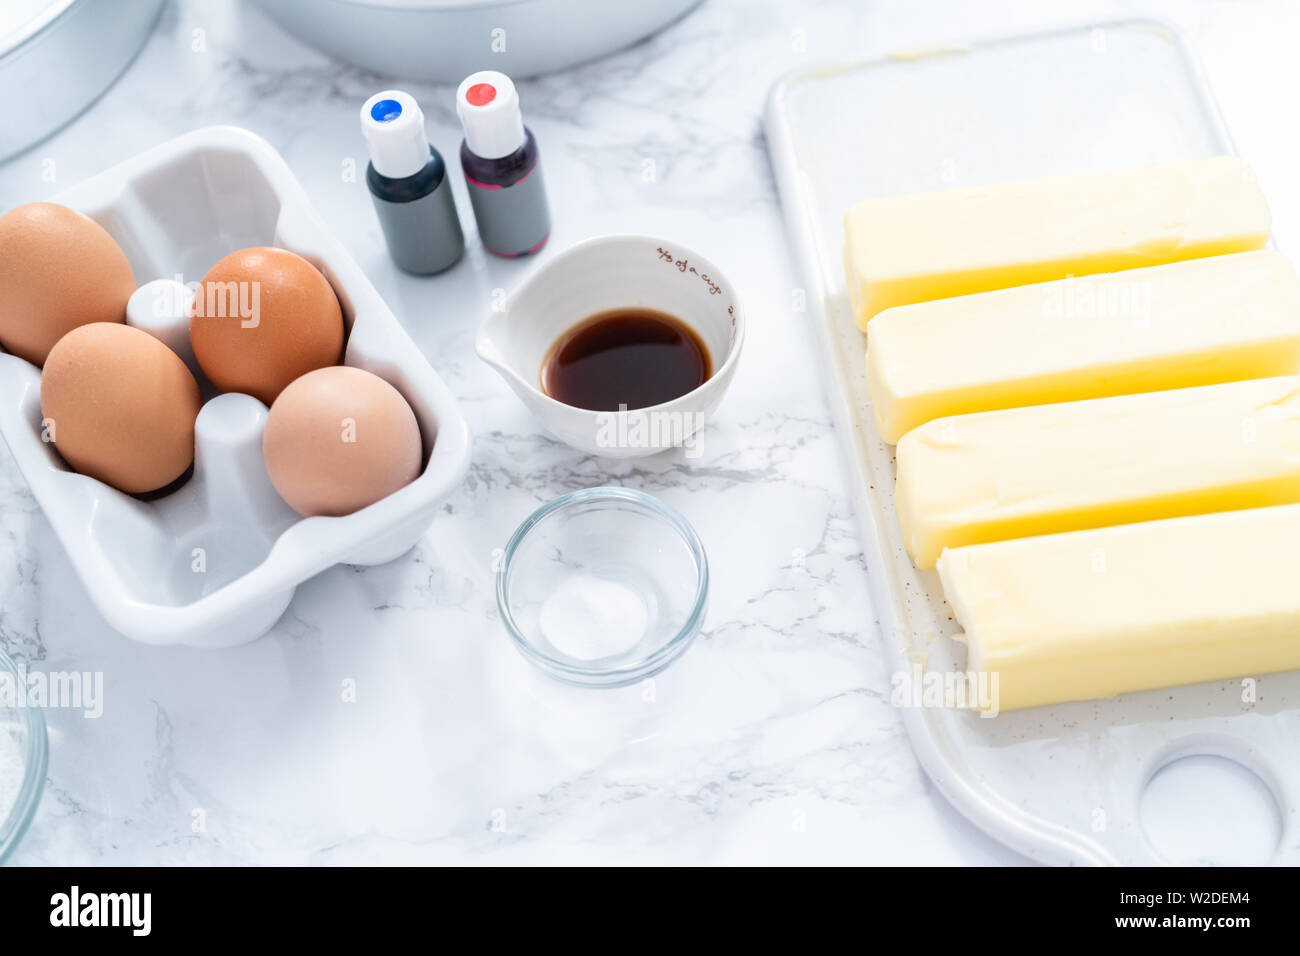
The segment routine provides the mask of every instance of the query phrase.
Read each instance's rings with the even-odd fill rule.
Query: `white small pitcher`
[[[538,268],[490,314],[477,333],[477,355],[497,370],[549,433],[570,446],[592,454],[616,458],[645,457],[674,447],[697,448],[693,438],[717,407],[734,374],[745,336],[744,316],[733,287],[710,260],[678,243],[645,235],[617,235],[592,238],[573,245]],[[571,329],[593,315],[619,309],[651,309],[674,316],[691,328],[708,348],[712,375],[701,385],[677,399],[642,409],[597,411],[570,406],[548,396],[542,389],[542,369],[554,345]]]

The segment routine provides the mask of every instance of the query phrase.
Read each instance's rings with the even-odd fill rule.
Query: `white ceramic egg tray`
[[[1175,33],[1163,24],[1135,20],[803,71],[778,82],[767,103],[766,130],[786,218],[807,288],[814,333],[823,347],[831,406],[852,475],[874,605],[896,680],[910,680],[915,667],[936,675],[965,669],[965,652],[935,571],[917,571],[903,547],[893,503],[894,451],[876,435],[865,377],[865,342],[848,305],[841,255],[844,211],[860,199],[1231,153],[1233,148],[1198,69]],[[1144,864],[1215,861],[1203,848],[1218,833],[1232,863],[1237,832],[1264,834],[1256,860],[1300,864],[1300,672],[1262,676],[1250,689],[1232,680],[1010,712],[989,720],[953,707],[900,706],[916,754],[936,785],[958,809],[996,838],[1040,861],[1076,864]],[[1145,798],[1155,773],[1184,756],[1210,764],[1208,787],[1217,788],[1226,757],[1273,795],[1275,815],[1260,803],[1242,803],[1215,819],[1189,819],[1158,849],[1152,833],[1165,838],[1187,799],[1161,806],[1162,786]],[[1267,831],[1281,834],[1270,848]]]
[[[425,467],[415,482],[350,516],[301,518],[280,498],[269,481],[260,448],[267,407],[247,394],[208,397],[196,422],[196,458],[192,478],[171,494],[145,502],[70,470],[51,445],[41,439],[40,370],[13,355],[0,353],[0,430],[31,490],[60,539],[94,604],[114,628],[139,642],[217,647],[246,643],[267,632],[287,607],[298,584],[336,563],[374,565],[397,558],[427,532],[439,505],[463,479],[469,464],[472,438],[456,400],[419,351],[364,274],[311,208],[303,189],[279,154],[261,138],[234,127],[211,127],[192,132],[134,157],[53,198],[96,219],[115,237],[129,258],[138,284],[179,275],[197,282],[216,261],[234,249],[268,244],[296,252],[321,269],[339,296],[348,332],[344,363],[368,370],[396,386],[414,409],[424,441]]]

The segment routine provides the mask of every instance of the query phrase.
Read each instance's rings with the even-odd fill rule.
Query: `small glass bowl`
[[[0,684],[13,683],[0,698],[0,864],[5,861],[25,834],[36,811],[44,785],[48,760],[48,737],[41,708],[20,705],[26,690],[24,676],[9,657],[0,651]],[[16,695],[12,705],[8,700],[9,689]]]
[[[497,601],[502,621],[524,657],[554,679],[583,687],[621,687],[659,673],[686,650],[702,628],[708,592],[708,562],[697,533],[680,514],[646,493],[620,487],[600,487],[568,493],[542,506],[520,525],[507,545],[497,579]]]

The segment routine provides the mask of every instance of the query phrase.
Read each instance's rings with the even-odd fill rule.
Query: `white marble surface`
[[[660,36],[601,62],[520,86],[528,120],[541,142],[556,223],[547,256],[580,238],[608,231],[658,231],[702,250],[722,264],[747,305],[751,331],[742,367],[695,461],[673,455],[627,464],[580,455],[543,437],[520,404],[472,352],[473,331],[495,288],[510,287],[535,263],[488,260],[477,247],[450,275],[419,281],[389,264],[365,187],[340,175],[347,159],[364,165],[357,104],[388,82],[313,53],[245,3],[188,0],[169,6],[142,55],[107,95],[59,135],[0,167],[0,209],[47,196],[133,153],[199,125],[233,122],[269,138],[463,403],[478,440],[470,476],[415,552],[383,568],[334,568],[306,584],[273,633],[249,646],[215,653],[139,646],[113,633],[97,615],[6,453],[0,457],[0,644],[32,669],[103,671],[106,703],[99,719],[50,710],[51,762],[44,802],[13,863],[1010,863],[1021,859],[980,834],[945,803],[917,765],[889,696],[889,674],[873,628],[863,558],[806,316],[793,310],[794,275],[758,119],[767,88],[784,71],[810,62],[1135,12],[1161,15],[1181,25],[1202,57],[1241,151],[1254,162],[1273,201],[1284,249],[1299,194],[1291,120],[1264,103],[1300,80],[1289,45],[1297,18],[1280,3],[1093,3],[713,0]],[[710,553],[714,584],[705,632],[695,647],[646,691],[591,692],[557,686],[532,671],[508,643],[495,617],[490,564],[516,524],[540,503],[567,490],[610,482],[644,489],[677,507],[696,525]],[[449,88],[404,83],[422,102],[434,144],[451,156],[457,143]]]

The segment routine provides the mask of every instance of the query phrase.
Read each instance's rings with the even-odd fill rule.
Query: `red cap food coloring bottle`
[[[534,136],[523,123],[516,87],[506,74],[491,70],[474,73],[461,82],[457,92],[457,112],[465,134],[459,153],[482,243],[489,252],[506,258],[534,253],[543,247],[550,232],[550,216],[539,160],[539,151]]]

